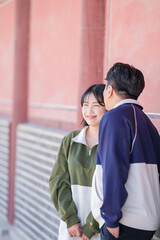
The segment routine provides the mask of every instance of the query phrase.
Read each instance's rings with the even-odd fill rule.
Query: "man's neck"
[[[112,99],[112,103],[110,107],[111,108],[107,110],[109,110],[113,109],[120,101],[125,100],[119,97],[119,96],[114,93],[114,95]]]

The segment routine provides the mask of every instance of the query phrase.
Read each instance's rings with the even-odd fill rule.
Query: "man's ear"
[[[113,90],[114,90],[112,86],[110,84],[107,88],[107,95],[109,99],[113,94]]]

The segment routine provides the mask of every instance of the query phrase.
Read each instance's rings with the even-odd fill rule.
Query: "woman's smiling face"
[[[105,107],[100,105],[92,92],[85,97],[82,108],[82,114],[84,119],[87,123],[89,126],[93,126],[95,127],[99,126],[100,121],[102,117],[106,111]]]

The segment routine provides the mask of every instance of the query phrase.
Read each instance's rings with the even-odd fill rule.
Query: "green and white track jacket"
[[[82,230],[87,237],[93,239],[100,239],[99,234],[99,225],[93,217],[91,211],[91,191],[92,179],[96,164],[96,155],[97,145],[90,149],[87,145],[85,137],[87,126],[80,131],[74,131],[65,136],[62,141],[57,158],[55,163],[49,180],[49,184],[51,199],[55,207],[60,215],[62,220],[60,224],[59,235],[59,240],[78,239],[82,239],[78,237],[76,238],[69,238],[68,234],[67,229],[76,223],[80,222],[82,226]]]

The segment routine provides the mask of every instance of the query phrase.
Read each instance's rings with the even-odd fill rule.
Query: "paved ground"
[[[12,239],[10,235],[10,226],[5,220],[1,220],[0,223],[0,240],[15,240],[17,239]]]
[[[15,240],[17,239],[12,239],[11,237],[7,235],[8,236],[3,236],[2,235],[1,240]]]
[[[159,238],[155,236],[154,236],[153,240],[160,240],[160,238]]]
[[[4,231],[1,233],[0,240],[15,240],[17,239],[12,239],[9,233],[10,232]]]

